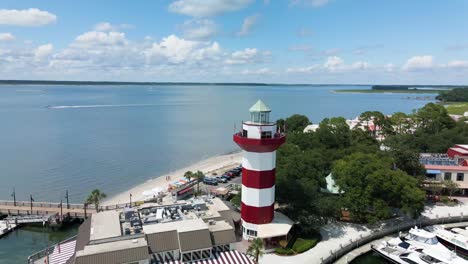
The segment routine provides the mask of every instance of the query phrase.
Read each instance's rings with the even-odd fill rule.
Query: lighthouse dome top
[[[258,100],[249,110],[251,113],[254,112],[271,112],[271,110],[262,100]]]
[[[260,100],[259,100],[249,109],[251,117],[251,123],[258,124],[268,124],[269,122],[269,115],[271,111],[271,110],[265,103]]]

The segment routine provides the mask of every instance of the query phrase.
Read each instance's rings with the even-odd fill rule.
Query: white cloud
[[[271,52],[267,51],[262,52],[255,48],[246,48],[246,49],[238,51],[233,52],[229,58],[225,60],[225,63],[229,65],[255,63],[263,62],[265,59],[271,55]]]
[[[153,43],[152,47],[144,52],[145,54],[150,61],[157,62],[161,62],[161,60],[166,60],[170,63],[176,64],[207,60],[215,60],[222,54],[221,48],[217,42],[210,43],[186,40],[177,37],[174,34],[162,39],[161,43]]]
[[[354,63],[350,66],[351,71],[352,70],[365,70],[369,68],[370,66],[368,62],[359,61]]]
[[[407,60],[407,61],[403,66],[403,70],[410,71],[415,71],[432,69],[434,67],[433,56],[429,55],[425,55],[421,56],[415,56]]]
[[[393,72],[395,70],[396,66],[394,64],[390,63],[389,63],[385,65],[384,66],[384,70],[387,72]]]
[[[459,69],[463,69],[468,68],[468,61],[462,60],[455,60],[447,63],[447,67],[450,68]]]
[[[287,68],[286,71],[288,73],[311,73],[316,71],[320,69],[320,65],[314,65],[305,67],[291,68]]]
[[[248,69],[242,71],[241,74],[246,75],[263,75],[272,74],[274,73],[271,69],[267,68],[261,68],[259,69],[250,70]]]
[[[97,24],[92,28],[96,31],[101,31],[105,32],[110,31],[117,31],[123,29],[128,29],[133,28],[133,25],[127,24],[123,24],[115,25],[108,22],[102,22]]]
[[[53,50],[53,45],[49,43],[49,44],[42,45],[37,47],[34,51],[34,56],[37,61],[41,61],[46,59],[52,54]]]
[[[335,71],[343,68],[344,64],[344,62],[341,58],[336,56],[331,56],[333,57],[328,57],[325,63],[324,64],[324,68],[325,68],[331,71]]]
[[[290,0],[289,3],[290,6],[295,6],[302,5],[316,7],[320,7],[325,5],[329,3],[331,1],[329,0]]]
[[[289,50],[292,51],[309,52],[308,51],[312,50],[312,46],[308,45],[293,45],[289,47]]]
[[[214,23],[214,21],[206,19],[193,19],[191,20],[185,21],[183,25],[182,24],[182,29],[184,37],[188,39],[199,40],[204,40],[209,39],[213,37],[217,34],[218,30],[218,26]]]
[[[242,26],[240,30],[237,34],[239,36],[243,36],[248,35],[256,24],[259,18],[259,15],[251,15],[253,16],[249,16],[244,19]]]
[[[252,0],[178,0],[171,3],[168,8],[170,12],[172,12],[195,17],[207,17],[219,15],[228,12],[236,11],[242,9],[254,1]]]
[[[12,41],[16,39],[16,38],[13,34],[9,33],[0,33],[0,41]]]
[[[19,10],[13,9],[0,9],[0,25],[5,25],[28,26],[40,26],[55,23],[57,19],[56,15],[50,13],[46,11],[44,11],[34,8]]]
[[[75,45],[87,46],[102,45],[123,45],[127,43],[126,36],[125,38],[125,33],[110,31],[112,32],[89,31],[78,36],[75,40]]]

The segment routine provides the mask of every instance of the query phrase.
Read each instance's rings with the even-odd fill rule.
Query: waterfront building
[[[271,109],[259,99],[250,109],[250,121],[246,121],[242,123],[242,130],[233,136],[234,142],[238,144],[243,151],[242,172],[241,218],[243,239],[262,238],[267,249],[276,246],[279,240],[286,239],[289,232],[292,226],[292,221],[282,214],[274,211],[275,201],[275,181],[276,151],[285,141],[285,134],[278,133],[276,124],[269,120]]]
[[[458,184],[458,195],[468,195],[468,145],[458,144],[453,147],[448,149],[446,153],[421,153],[419,158],[420,162],[426,170],[426,180],[429,182],[436,182],[443,183],[443,181],[450,180]]]
[[[228,258],[244,258],[246,263],[253,262],[235,250],[236,241],[235,226],[230,209],[218,198],[203,197],[205,199],[194,199],[167,205],[152,204],[146,203],[137,208],[128,208],[118,211],[108,211],[92,214],[79,228],[74,253],[66,263],[83,264],[129,263],[145,264],[154,263],[200,263],[208,259],[217,264],[220,254]],[[43,259],[36,263],[44,263]]]

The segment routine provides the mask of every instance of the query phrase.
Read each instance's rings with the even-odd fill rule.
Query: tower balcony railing
[[[270,136],[266,136],[261,138],[249,138],[241,132],[240,132],[233,135],[233,139],[243,150],[255,152],[270,152],[275,150],[285,143],[286,136],[282,133],[275,133]]]

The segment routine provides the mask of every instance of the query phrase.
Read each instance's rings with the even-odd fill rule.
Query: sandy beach
[[[181,179],[186,171],[195,171],[199,170],[208,175],[212,172],[226,168],[235,166],[240,164],[242,159],[241,151],[230,154],[212,157],[198,162],[189,166],[161,176],[156,177],[134,187],[128,190],[106,199],[100,204],[104,205],[102,206],[128,203],[130,192],[132,195],[132,201],[139,201],[144,199],[143,192],[158,187],[162,190],[166,190],[168,183]],[[170,176],[170,181],[166,181],[166,176]]]

